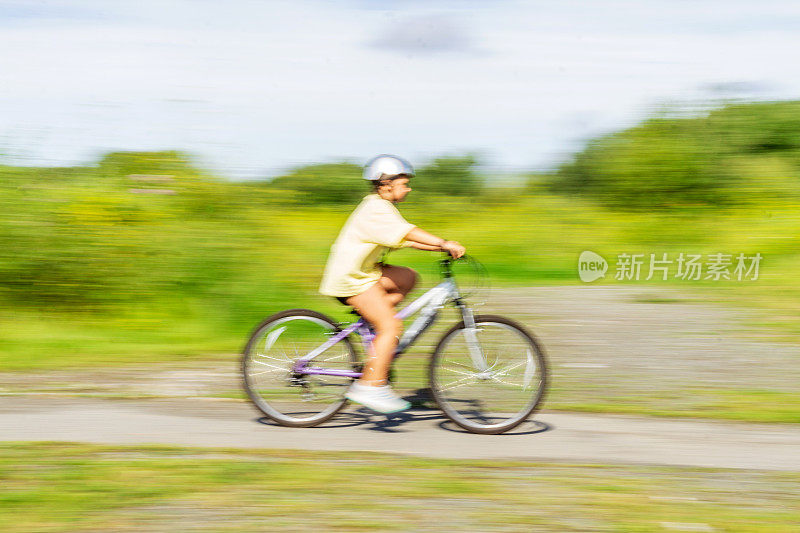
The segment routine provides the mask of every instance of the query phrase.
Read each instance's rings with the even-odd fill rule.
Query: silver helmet
[[[414,170],[410,163],[399,157],[386,154],[382,154],[370,160],[366,165],[364,169],[363,178],[367,180],[374,181],[381,179],[384,176],[392,176],[401,175],[414,176]]]

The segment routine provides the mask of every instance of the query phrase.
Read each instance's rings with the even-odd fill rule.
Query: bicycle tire
[[[468,432],[484,434],[498,434],[511,430],[526,421],[542,404],[548,384],[548,372],[545,352],[535,337],[519,324],[507,318],[493,315],[479,315],[474,318],[478,337],[490,368],[483,372],[476,372],[464,344],[464,350],[455,344],[465,329],[464,321],[457,323],[441,337],[432,355],[429,365],[429,379],[432,394],[437,405],[450,420]],[[507,389],[517,384],[506,382],[507,375],[512,370],[525,364],[520,392],[512,402],[498,402],[496,398],[492,398],[496,412],[491,412],[485,400],[494,388]],[[526,350],[524,362],[513,362],[495,370],[493,368],[512,359],[505,355],[514,340]],[[504,353],[489,345],[486,333],[490,327],[503,330],[506,338],[500,344]],[[519,408],[514,407],[509,415],[502,411],[512,404],[520,404]],[[457,377],[450,383],[446,383],[448,372]],[[469,390],[462,388],[473,384],[478,385]],[[525,383],[529,381],[533,384],[530,388]],[[460,392],[449,392],[461,388]]]
[[[341,331],[337,324],[327,316],[312,310],[304,309],[291,309],[272,315],[260,323],[252,333],[243,351],[241,363],[242,383],[249,398],[259,411],[278,424],[291,427],[312,427],[328,421],[342,409],[347,401],[342,395],[351,382],[352,378],[310,375],[298,376],[292,373],[292,368],[297,358],[310,350],[324,343],[330,335]],[[336,365],[340,368],[358,370],[358,361],[355,350],[349,338],[344,338],[326,353],[326,366]],[[332,391],[323,398],[315,391],[332,384]],[[286,355],[287,344],[292,342],[294,353],[292,357]],[[283,335],[291,326],[293,331],[287,336]],[[259,352],[263,340],[263,353]],[[335,349],[334,355],[330,356],[330,351]],[[266,377],[257,379],[258,374]]]

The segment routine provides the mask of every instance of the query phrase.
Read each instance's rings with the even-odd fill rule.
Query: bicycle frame
[[[482,372],[488,367],[477,339],[472,311],[462,300],[450,268],[450,261],[445,259],[442,263],[444,280],[410,303],[396,314],[396,318],[405,319],[419,312],[419,316],[404,333],[394,354],[395,359],[417,340],[435,321],[442,307],[451,300],[455,303],[461,312],[466,327],[465,334],[473,365]],[[363,318],[333,335],[329,340],[296,361],[291,371],[297,375],[325,375],[356,378],[361,377],[361,372],[307,366],[313,359],[323,353],[354,332],[360,336],[366,353],[370,352],[375,335]]]

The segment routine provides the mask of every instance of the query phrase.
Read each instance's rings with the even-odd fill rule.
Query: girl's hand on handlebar
[[[461,257],[465,254],[465,247],[459,243],[455,241],[445,241],[441,246],[441,250],[448,252],[453,258],[457,259]]]

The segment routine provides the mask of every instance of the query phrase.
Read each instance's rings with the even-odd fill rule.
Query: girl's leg
[[[393,306],[399,304],[414,287],[418,280],[418,274],[412,269],[405,267],[390,265],[384,265],[382,269],[382,276],[379,282],[381,286],[385,289]]]
[[[389,294],[381,283],[376,283],[361,294],[348,298],[347,303],[358,310],[359,314],[372,324],[377,332],[372,344],[372,352],[367,360],[362,376],[359,381],[362,385],[385,386],[389,368],[403,327],[402,321],[395,317],[394,302],[396,295]]]

